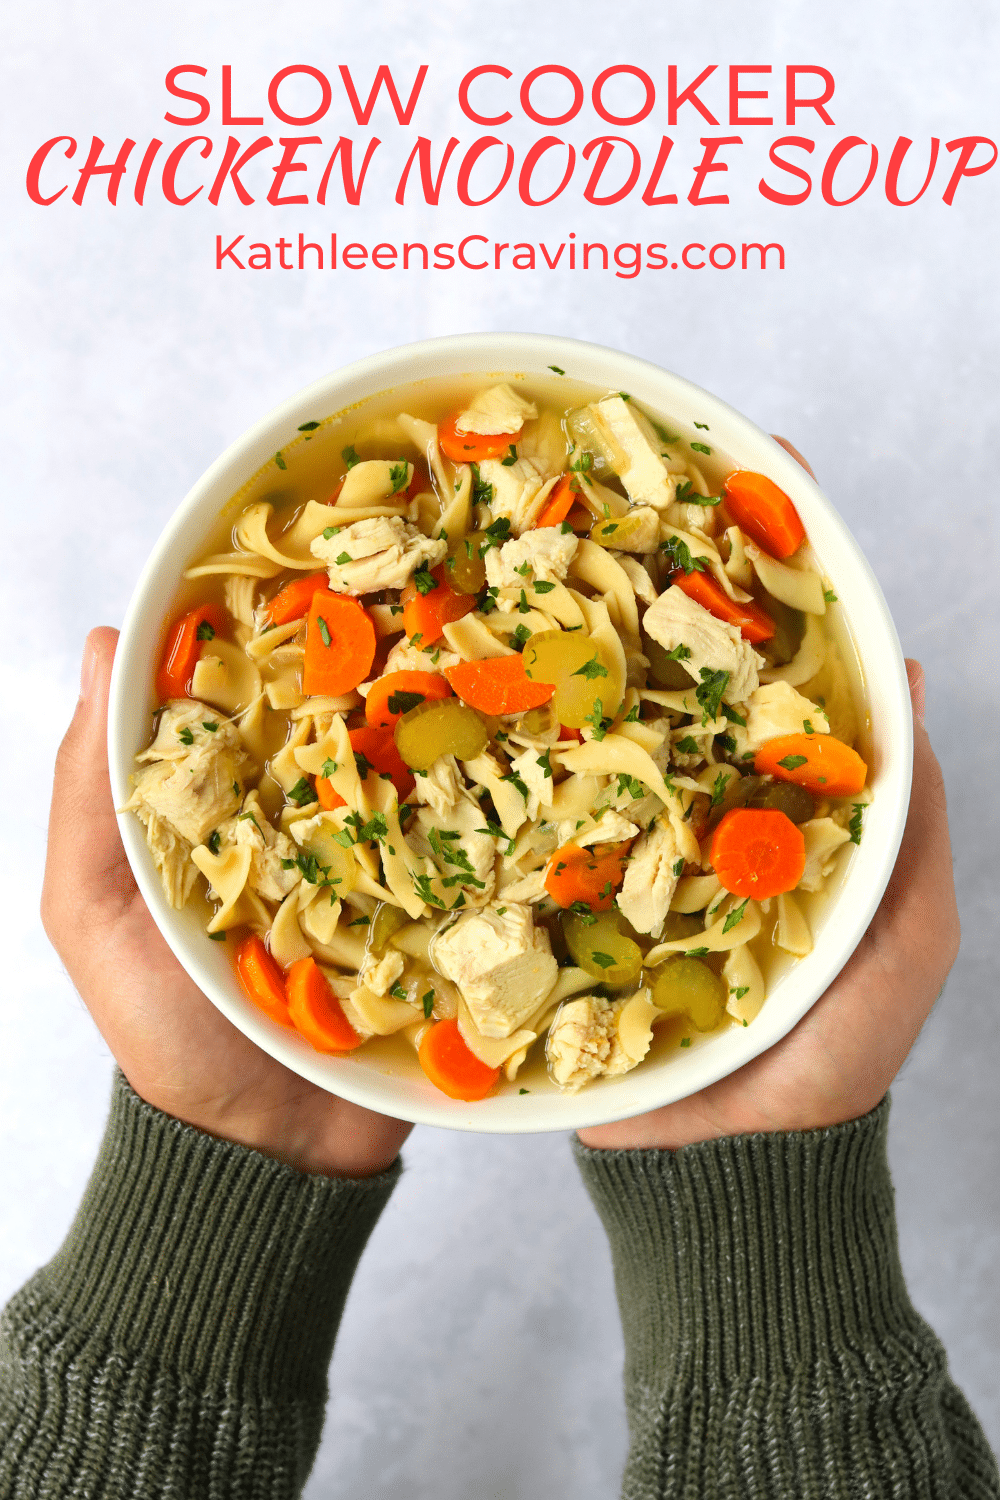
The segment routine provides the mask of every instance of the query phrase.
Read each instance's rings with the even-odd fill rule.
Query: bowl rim
[[[119,827],[131,868],[156,925],[189,975],[223,1014],[270,1055],[329,1091],[384,1114],[444,1128],[510,1134],[568,1130],[628,1118],[698,1092],[764,1053],[792,1030],[839,973],[861,940],[888,883],[904,831],[912,771],[912,721],[905,663],[888,606],[869,563],[830,500],[792,457],[750,419],[693,382],[642,358],[595,343],[544,334],[511,332],[454,335],[393,347],[331,371],[291,395],[255,421],[205,470],[170,517],[139,576],[123,621],[112,677],[108,722],[108,757],[115,807],[123,806],[152,697],[151,629],[154,646],[182,570],[225,505],[278,449],[290,442],[300,421],[337,414],[372,396],[438,376],[550,377],[554,365],[579,382],[628,390],[644,404],[693,429],[694,411],[710,423],[717,445],[747,467],[760,467],[803,508],[808,539],[836,584],[847,626],[866,677],[878,763],[870,782],[876,793],[865,815],[865,837],[818,930],[815,948],[780,978],[751,1026],[712,1034],[663,1065],[600,1081],[573,1095],[500,1093],[470,1106],[439,1093],[433,1086],[345,1058],[316,1053],[303,1039],[272,1022],[238,992],[223,944],[196,945],[192,926],[167,905],[138,818],[119,812]],[[826,942],[835,913],[839,932]]]

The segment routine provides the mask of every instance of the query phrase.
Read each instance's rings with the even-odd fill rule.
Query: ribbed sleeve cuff
[[[888,1100],[850,1123],[815,1132],[740,1136],[669,1150],[600,1151],[573,1142],[580,1171],[609,1236],[626,1346],[625,1386],[632,1441],[622,1494],[633,1498],[716,1493],[809,1498],[856,1494],[996,1495],[996,1470],[977,1422],[948,1376],[943,1348],[909,1302],[898,1254],[893,1195],[886,1153]]]
[[[115,1078],[109,1120],[95,1169],[67,1239],[41,1275],[39,1315],[73,1329],[73,1336],[111,1346],[127,1357],[142,1354],[184,1382],[233,1389],[251,1381],[260,1389],[281,1389],[286,1398],[322,1387],[343,1305],[357,1261],[398,1177],[401,1166],[360,1182],[302,1174],[253,1150],[208,1136],[144,1103],[118,1071]]]

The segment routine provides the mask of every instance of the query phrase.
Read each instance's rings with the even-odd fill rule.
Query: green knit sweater
[[[998,1473],[976,1419],[949,1378],[942,1348],[909,1303],[900,1269],[885,1146],[887,1104],[859,1122],[812,1134],[742,1137],[669,1152],[595,1152],[576,1145],[578,1164],[610,1237],[626,1341],[626,1393],[632,1441],[622,1493],[630,1499],[753,1497],[786,1499],[1000,1497]],[[12,1500],[284,1500],[301,1492],[320,1440],[330,1354],[353,1271],[400,1170],[358,1183],[302,1175],[250,1150],[208,1137],[144,1104],[117,1075],[108,1127],[92,1180],[63,1247],[11,1300],[0,1322],[0,1498]]]

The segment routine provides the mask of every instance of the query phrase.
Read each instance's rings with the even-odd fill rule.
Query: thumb
[[[80,698],[56,759],[41,914],[46,930],[57,948],[93,901],[108,902],[120,906],[133,895],[134,887],[118,830],[108,774],[107,745],[107,714],[109,687],[118,631],[101,626],[88,634],[83,655]]]

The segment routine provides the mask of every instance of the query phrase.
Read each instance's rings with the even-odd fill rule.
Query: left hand
[[[215,1008],[182,968],[154,923],[134,881],[118,831],[107,768],[107,701],[117,633],[105,626],[92,631],[86,641],[80,701],[57,758],[42,906],[43,923],[69,974],[134,1091],[154,1106],[212,1135],[244,1144],[308,1173],[361,1179],[382,1172],[393,1162],[412,1126],[350,1103],[305,1080],[259,1049]]]

